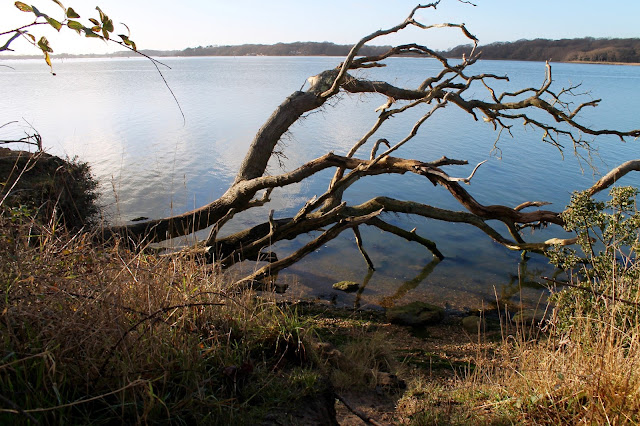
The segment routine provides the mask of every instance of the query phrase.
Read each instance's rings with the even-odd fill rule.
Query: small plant
[[[573,282],[570,286],[554,294],[552,300],[556,305],[557,320],[555,325],[558,331],[568,331],[582,314],[593,318],[607,318],[606,325],[612,320],[614,325],[624,330],[637,326],[639,313],[638,296],[638,288],[640,276],[640,265],[638,261],[640,218],[640,213],[636,207],[637,189],[632,187],[614,187],[609,191],[610,199],[606,202],[594,200],[585,192],[577,192],[573,194],[570,205],[562,215],[566,230],[575,232],[578,238],[581,254],[575,249],[564,247],[551,251],[551,260],[554,265],[570,272]],[[593,323],[593,332],[599,332],[601,327]]]
[[[395,370],[396,364],[386,333],[378,331],[373,331],[367,334],[362,330],[357,335],[350,338],[341,348],[342,357],[337,363],[337,367],[332,372],[332,380],[337,389],[365,388],[375,388],[378,384],[378,372],[391,372]]]

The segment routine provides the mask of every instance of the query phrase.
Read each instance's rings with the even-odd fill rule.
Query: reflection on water
[[[343,306],[352,306],[356,309],[377,306],[384,308],[389,308],[398,305],[403,305],[415,300],[435,300],[451,309],[461,311],[465,310],[469,311],[491,309],[497,308],[502,309],[507,308],[511,311],[527,308],[533,308],[545,303],[548,292],[547,288],[542,277],[550,274],[554,278],[562,272],[547,265],[530,266],[531,256],[521,256],[515,272],[504,271],[504,279],[497,279],[491,287],[487,287],[480,291],[471,287],[456,295],[444,289],[442,294],[447,297],[433,298],[427,298],[423,296],[428,287],[434,284],[425,282],[443,262],[435,257],[421,269],[416,276],[401,283],[384,283],[382,289],[375,289],[367,286],[372,282],[381,281],[374,279],[376,271],[369,268],[361,281],[355,281],[362,283],[355,293],[346,293],[335,291],[320,296]],[[376,296],[367,294],[367,290]],[[422,283],[426,288],[420,288]],[[531,261],[534,265],[539,262]]]
[[[495,305],[500,309],[507,308],[511,311],[516,311],[520,309],[533,307],[546,301],[547,287],[542,277],[548,274],[550,268],[531,267],[529,264],[530,257],[523,254],[517,268],[517,274],[509,273],[509,282],[501,287],[496,289]],[[527,290],[534,294],[538,292],[541,296],[537,301],[522,297],[522,293]],[[563,272],[555,268],[551,276],[555,278],[559,274]]]
[[[68,60],[56,65],[57,75],[54,79],[38,61],[15,61],[13,69],[0,68],[0,87],[4,88],[0,108],[0,124],[22,118],[36,126],[51,154],[75,156],[90,163],[101,184],[103,202],[113,221],[127,222],[136,217],[156,218],[186,211],[217,199],[231,182],[253,136],[275,108],[311,76],[336,66],[341,58],[245,57],[241,58],[168,58],[171,68],[164,74],[185,111],[186,125],[152,65],[142,60]],[[419,300],[470,308],[500,298],[526,304],[537,303],[543,290],[533,285],[538,276],[553,273],[545,258],[534,255],[523,265],[519,256],[492,242],[486,235],[471,226],[431,221],[418,217],[383,213],[383,220],[407,230],[415,228],[420,235],[436,242],[446,259],[434,266],[431,254],[422,247],[369,227],[361,227],[363,243],[377,270],[370,275],[351,234],[345,233],[278,276],[295,296],[317,296],[330,293],[332,283],[345,279],[363,283],[356,295],[337,294],[338,302],[362,307]],[[526,128],[513,126],[513,137],[501,140],[501,160],[491,154],[496,136],[490,123],[476,122],[468,114],[453,108],[443,108],[424,125],[412,143],[402,147],[396,155],[428,161],[444,156],[468,160],[471,166],[447,168],[452,175],[468,176],[474,164],[489,159],[477,172],[469,191],[480,203],[518,205],[524,201],[543,200],[554,204],[549,208],[560,211],[569,201],[571,190],[587,188],[599,178],[568,153],[564,160],[554,147],[540,143],[541,134]],[[386,100],[375,96],[346,96],[295,124],[281,145],[287,156],[283,167],[275,163],[268,167],[273,174],[292,169],[331,150],[342,155],[366,132],[376,118],[375,109]],[[604,98],[602,108],[581,111],[583,122],[592,127],[638,128],[640,104],[640,67],[572,64],[555,64],[554,77],[559,87],[581,82],[591,93],[587,98]],[[345,200],[355,205],[378,195],[420,202],[456,211],[462,208],[443,188],[430,186],[419,175],[361,178],[345,195]],[[276,211],[275,218],[292,216],[312,195],[324,193],[332,173],[329,169],[302,183],[273,191],[271,205],[238,214],[222,231],[223,235],[266,221],[271,207]],[[475,71],[510,76],[510,81],[497,82],[500,90],[539,86],[545,75],[545,63],[496,61],[478,61]],[[439,62],[397,57],[387,69],[361,70],[365,77],[414,84],[439,71]],[[600,151],[594,165],[602,172],[637,155],[636,141],[622,144],[614,138],[597,138]],[[404,137],[421,110],[391,119],[376,136],[394,142]],[[314,235],[277,243],[274,248],[281,259],[309,241]],[[560,229],[550,228],[524,237],[539,241],[553,237],[565,237]],[[628,175],[623,184],[640,186],[639,175]]]
[[[389,308],[394,306],[396,300],[401,299],[405,294],[414,289],[432,273],[437,265],[441,262],[439,258],[435,257],[432,261],[423,268],[419,275],[414,278],[403,283],[393,295],[384,297],[380,300],[379,305],[385,308]]]
[[[353,306],[357,309],[361,307],[360,302],[360,301],[362,294],[373,275],[375,271],[372,269],[368,269],[367,273],[363,280],[362,284],[358,290],[357,291],[355,296],[355,300]]]

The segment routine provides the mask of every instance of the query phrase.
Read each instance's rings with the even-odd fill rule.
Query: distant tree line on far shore
[[[196,48],[188,48],[180,52],[177,56],[346,56],[349,52],[352,46],[350,45],[339,45],[329,42],[296,42],[292,43],[279,43],[271,45],[252,44],[236,45],[198,47]],[[364,46],[360,53],[361,55],[368,56],[385,53],[391,46]]]
[[[512,42],[498,42],[478,47],[482,54],[481,59],[542,61],[549,60],[556,62],[597,62],[640,63],[640,38],[626,39],[599,39],[589,37],[585,38],[554,40],[543,39],[523,40]],[[353,46],[349,45],[340,45],[329,42],[295,42],[293,43],[279,43],[270,45],[252,44],[196,47],[182,50],[141,50],[144,54],[155,57],[164,57],[173,56],[182,57],[205,56],[332,56],[345,57]],[[471,50],[471,45],[461,45],[439,53],[448,58],[461,58],[464,54],[468,56]],[[365,46],[360,50],[359,55],[371,56],[385,53],[391,46]],[[120,57],[135,56],[132,52],[124,51],[105,55],[75,55],[61,54],[56,57]],[[23,58],[40,56],[0,56],[4,58]]]
[[[539,61],[550,60],[556,62],[574,62],[578,61],[591,62],[636,63],[640,63],[640,39],[636,38],[622,39],[608,39],[587,37],[576,39],[548,40],[549,39],[521,40],[513,42],[498,42],[478,47],[483,59]],[[464,54],[469,55],[472,45],[461,45],[447,51],[444,55],[451,58],[460,57]]]
[[[182,57],[205,56],[335,56],[342,57],[347,56],[353,45],[340,45],[329,42],[295,42],[293,43],[279,43],[270,45],[258,44],[228,45],[218,46],[219,45],[200,46],[193,48],[187,48],[183,50],[153,50],[145,49],[139,51],[146,55],[154,57]],[[82,54],[78,55],[68,54],[50,55],[54,57],[81,57],[85,58],[96,57],[128,57],[136,55],[128,50],[105,55],[97,54]],[[361,55],[370,56],[380,54],[389,50],[392,46],[364,46],[360,51]],[[0,56],[0,58],[22,58],[41,57],[32,55],[24,56]]]

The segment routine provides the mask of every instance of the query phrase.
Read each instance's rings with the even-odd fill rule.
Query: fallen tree
[[[523,228],[564,224],[559,213],[542,209],[547,203],[527,200],[515,207],[480,204],[462,185],[470,183],[481,162],[468,177],[455,177],[443,167],[469,164],[464,160],[444,157],[433,160],[400,158],[392,155],[403,145],[412,142],[423,124],[444,107],[458,107],[478,121],[482,120],[492,124],[496,132],[508,132],[516,122],[543,132],[542,140],[562,150],[568,142],[573,150],[592,150],[591,144],[583,136],[614,135],[621,139],[640,136],[640,130],[593,129],[578,120],[578,113],[586,107],[597,107],[599,99],[572,106],[573,87],[553,90],[552,67],[547,63],[546,76],[541,87],[528,87],[512,92],[499,92],[491,86],[498,81],[509,79],[505,76],[471,72],[480,55],[474,48],[469,56],[454,63],[426,46],[415,44],[398,45],[376,56],[359,56],[364,45],[375,39],[413,27],[425,30],[444,27],[456,28],[476,46],[478,41],[463,24],[447,24],[424,25],[415,19],[416,11],[438,7],[438,2],[416,6],[405,20],[397,26],[367,35],[355,44],[344,61],[335,68],[309,78],[304,90],[293,92],[273,113],[256,134],[233,183],[221,197],[209,204],[180,215],[111,227],[105,230],[107,236],[123,237],[140,246],[212,228],[201,249],[209,262],[215,262],[223,268],[248,259],[266,260],[268,264],[244,279],[244,283],[256,283],[292,264],[346,230],[354,231],[358,247],[370,268],[375,267],[365,250],[359,231],[360,226],[369,225],[422,245],[440,260],[444,257],[435,243],[421,236],[414,230],[408,231],[386,222],[383,214],[387,212],[404,213],[441,221],[465,223],[477,227],[493,240],[512,250],[530,250],[543,251],[551,245],[573,244],[576,240],[555,238],[540,242],[526,242],[520,234]],[[321,108],[340,93],[377,95],[386,100],[377,110],[379,115],[368,131],[343,155],[330,152],[291,171],[273,175],[266,175],[267,163],[281,154],[278,144],[284,134],[307,113]],[[345,193],[357,180],[376,175],[413,173],[447,189],[466,211],[445,210],[428,204],[427,200],[399,200],[386,197],[377,197],[358,205],[350,205],[343,199]],[[239,212],[269,204],[271,192],[276,188],[298,183],[328,168],[335,171],[324,193],[307,201],[293,217],[275,218],[273,209],[263,223],[226,237],[217,237],[225,224]],[[383,67],[386,59],[406,55],[439,61],[441,69],[437,74],[426,76],[420,85],[412,88],[399,87],[384,81],[369,80],[353,76],[356,70]],[[426,109],[401,140],[375,139],[376,134],[390,118],[418,108]],[[319,236],[292,254],[282,259],[268,250],[274,243],[315,231],[322,232]],[[602,191],[614,177],[594,185],[590,192]],[[506,228],[502,233],[488,223],[491,219],[502,222]],[[614,171],[615,179],[635,166],[623,166]],[[473,97],[480,87],[488,95],[482,98]]]

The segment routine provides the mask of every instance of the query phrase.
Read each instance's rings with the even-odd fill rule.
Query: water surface
[[[340,58],[261,57],[217,58],[163,58],[171,68],[163,71],[184,112],[185,121],[152,64],[141,59],[66,60],[53,63],[58,76],[52,77],[41,61],[10,61],[14,70],[0,67],[0,85],[3,89],[0,123],[16,120],[33,125],[41,134],[49,152],[88,161],[101,184],[102,200],[110,222],[126,222],[138,216],[155,218],[186,211],[218,198],[231,183],[254,134],[283,99],[304,85],[307,77],[339,64]],[[434,266],[431,254],[421,246],[366,226],[361,227],[366,248],[377,268],[370,277],[349,230],[278,277],[291,285],[290,294],[332,297],[331,283],[344,279],[367,283],[358,295],[337,295],[340,303],[367,305],[401,303],[418,299],[460,307],[476,307],[499,296],[536,304],[542,292],[530,283],[552,272],[543,257],[534,255],[523,265],[519,253],[508,251],[471,226],[443,223],[405,215],[386,214],[383,219],[435,241],[447,259]],[[542,133],[516,123],[512,137],[504,137],[498,142],[499,152],[493,149],[497,134],[489,123],[479,122],[452,106],[440,111],[421,128],[417,138],[395,154],[427,161],[444,156],[470,161],[470,166],[446,168],[454,176],[467,176],[476,163],[486,160],[467,189],[480,203],[516,205],[529,200],[552,201],[551,209],[561,210],[568,202],[572,190],[587,188],[600,176],[573,155],[569,144],[563,158],[556,148],[541,142]],[[369,129],[376,117],[375,108],[387,101],[382,96],[342,95],[295,125],[281,143],[286,171],[327,152],[344,153]],[[556,89],[579,83],[576,102],[602,98],[601,107],[582,112],[581,120],[589,126],[628,129],[640,127],[640,67],[578,64],[554,64],[553,71]],[[354,205],[378,195],[414,200],[452,210],[463,210],[443,188],[432,186],[425,178],[406,176],[376,176],[357,182],[344,197]],[[274,191],[272,205],[238,215],[224,230],[229,233],[266,220],[270,208],[276,209],[276,218],[292,215],[310,196],[324,192],[332,172],[326,171],[305,182]],[[540,87],[545,77],[545,64],[532,62],[481,61],[474,67],[476,71],[510,76],[511,82],[496,84],[499,88],[512,90],[526,86]],[[412,58],[393,59],[387,69],[360,71],[360,76],[388,80],[397,85],[416,84],[439,71],[439,62]],[[615,138],[601,137],[594,141],[600,153],[592,162],[599,173],[638,155],[637,141],[622,143]],[[424,109],[393,119],[375,136],[397,141],[406,135]],[[555,227],[525,237],[532,241],[568,236]],[[274,247],[281,257],[310,240],[312,235]],[[638,176],[629,176],[621,183],[639,185]],[[276,162],[268,169],[273,174],[283,170]],[[472,91],[476,96],[487,97],[480,86]],[[0,129],[3,138],[17,128]]]

